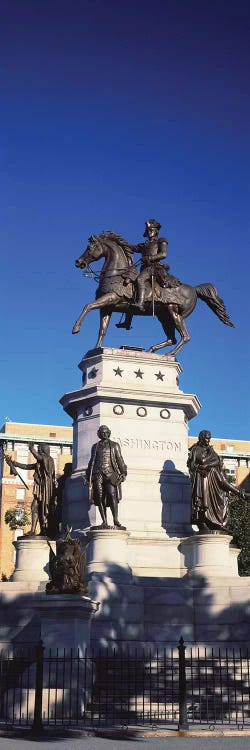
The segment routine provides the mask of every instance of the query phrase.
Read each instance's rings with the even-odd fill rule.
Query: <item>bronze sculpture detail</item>
[[[142,245],[136,247],[137,251],[141,248],[142,258],[140,273],[136,279],[136,283],[139,294],[136,305],[139,310],[144,311],[144,303],[146,291],[146,282],[151,281],[157,273],[157,279],[162,286],[164,286],[164,270],[162,265],[160,265],[160,261],[166,258],[168,241],[164,238],[158,238],[158,234],[161,227],[160,223],[152,219],[146,222],[146,227],[144,235],[148,240]],[[169,266],[165,266],[166,272],[169,268]]]
[[[214,531],[227,532],[228,514],[228,493],[231,492],[245,500],[245,493],[227,481],[223,469],[221,459],[210,444],[211,434],[208,430],[202,430],[199,434],[197,443],[192,446],[190,450],[187,464],[190,472],[192,492],[192,506],[191,523],[197,525],[200,532],[207,533]]]
[[[16,469],[16,467],[12,458],[7,454],[3,451],[3,456],[10,469],[10,474],[18,477],[18,478],[25,487],[28,491],[29,489],[29,487],[23,478]]]
[[[46,586],[46,594],[83,594],[87,593],[86,576],[86,561],[85,552],[82,550],[80,540],[71,538],[69,532],[67,532],[65,539],[56,541],[56,555],[50,545],[49,571],[51,580]]]
[[[110,430],[106,425],[102,425],[98,430],[97,434],[100,440],[92,446],[90,459],[84,478],[84,482],[89,482],[89,498],[90,504],[94,503],[98,507],[102,520],[102,524],[98,528],[105,529],[109,528],[107,520],[107,507],[110,507],[113,519],[114,528],[125,529],[118,520],[118,504],[121,498],[121,483],[125,480],[127,473],[127,468],[122,457],[119,444],[110,439]]]
[[[169,273],[169,267],[161,263],[167,253],[167,239],[158,237],[160,225],[155,219],[150,219],[146,224],[146,242],[138,245],[131,245],[119,235],[111,231],[90,237],[88,246],[83,254],[74,262],[78,268],[85,269],[97,279],[90,265],[101,258],[105,261],[100,276],[95,300],[85,305],[76,321],[72,333],[78,333],[85,316],[94,309],[100,309],[100,327],[96,347],[101,347],[113,312],[126,313],[125,322],[117,325],[129,329],[133,315],[155,315],[161,323],[166,336],[165,340],[150,347],[151,352],[174,345],[171,354],[175,355],[190,339],[184,319],[191,314],[199,297],[206,303],[225,325],[233,326],[224,304],[215,287],[210,282],[193,287],[182,283]],[[134,263],[133,254],[138,252],[142,254],[141,274]],[[177,345],[176,329],[180,335],[180,340]]]
[[[49,519],[52,514],[52,506],[54,502],[55,492],[55,467],[53,458],[50,455],[50,449],[48,445],[44,443],[40,444],[36,452],[33,443],[29,443],[29,448],[36,461],[35,463],[29,463],[25,464],[11,459],[8,455],[5,455],[5,459],[10,466],[21,468],[29,470],[34,470],[33,483],[33,500],[31,506],[32,521],[31,525],[31,529],[26,536],[35,536],[37,525],[39,520],[41,536],[50,536]]]
[[[141,253],[142,257],[141,262],[140,272],[135,280],[135,284],[138,295],[138,299],[135,303],[135,308],[142,312],[145,312],[145,298],[147,291],[147,283],[151,284],[153,306],[155,302],[154,287],[155,281],[162,287],[175,287],[181,283],[177,279],[169,274],[169,266],[160,262],[166,258],[168,243],[167,239],[158,237],[161,226],[159,222],[154,219],[149,219],[145,224],[146,228],[144,234],[147,242],[131,246],[131,251]],[[124,323],[118,323],[116,327],[130,329],[133,313],[126,313],[126,317]]]

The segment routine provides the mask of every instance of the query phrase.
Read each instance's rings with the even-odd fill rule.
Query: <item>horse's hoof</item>
[[[80,326],[76,324],[75,324],[72,330],[72,334],[77,334],[80,330]]]

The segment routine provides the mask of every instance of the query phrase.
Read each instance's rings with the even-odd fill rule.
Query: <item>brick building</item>
[[[56,478],[63,473],[64,465],[71,461],[72,447],[72,427],[63,427],[47,425],[27,424],[11,422],[6,422],[0,430],[0,443],[3,449],[13,458],[22,463],[34,463],[34,458],[29,450],[29,442],[34,442],[36,449],[39,442],[44,442],[50,445],[50,453],[55,462]],[[3,453],[1,449],[0,454],[0,579],[2,574],[9,577],[13,571],[15,550],[12,543],[16,538],[29,530],[29,526],[25,527],[24,532],[20,528],[13,532],[5,522],[5,514],[8,509],[29,508],[32,502],[33,470],[18,470],[29,487],[28,491],[18,478],[10,474],[10,470],[3,458]],[[216,451],[223,459],[224,467],[230,480],[250,492],[250,441],[245,441],[222,438],[212,438],[211,443]],[[197,437],[189,437],[189,447],[197,441]]]

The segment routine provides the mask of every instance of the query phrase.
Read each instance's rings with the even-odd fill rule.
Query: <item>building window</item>
[[[227,478],[230,483],[235,484],[236,482],[236,470],[235,468],[231,468],[225,467],[225,473]]]
[[[25,498],[25,489],[20,488],[16,490],[16,500],[24,500]]]
[[[16,457],[18,462],[23,463],[27,463],[28,461],[28,444],[22,443],[16,443],[15,447],[16,449]],[[25,469],[18,468],[18,472],[22,478],[23,480],[27,482],[28,475],[28,471],[29,470]],[[18,483],[20,483],[20,480],[18,480]],[[34,460],[33,458],[34,462],[35,464],[35,458]]]

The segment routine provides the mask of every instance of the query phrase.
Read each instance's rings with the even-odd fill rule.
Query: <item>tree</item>
[[[30,524],[30,508],[26,506],[18,506],[20,507],[9,508],[5,513],[5,523],[9,526],[11,530],[15,530],[19,528],[22,528]]]
[[[234,544],[241,549],[241,551],[238,559],[239,573],[242,576],[246,576],[250,575],[250,504],[247,500],[243,500],[233,495],[231,495],[229,499],[230,518],[229,519],[229,531],[232,535]]]

